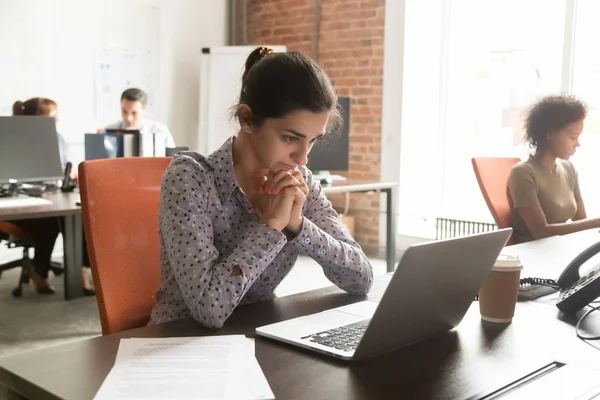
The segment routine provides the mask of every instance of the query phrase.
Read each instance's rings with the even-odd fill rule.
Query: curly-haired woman
[[[587,109],[584,103],[572,96],[566,95],[555,95],[542,98],[529,109],[525,120],[526,136],[531,152],[529,159],[516,165],[511,172],[508,183],[508,195],[511,208],[511,215],[515,241],[519,243],[551,236],[571,233],[587,229],[600,227],[600,218],[587,218],[585,207],[580,191],[577,171],[569,160],[579,146],[579,137],[583,130]]]

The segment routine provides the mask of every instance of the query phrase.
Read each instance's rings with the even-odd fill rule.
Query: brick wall
[[[348,172],[337,172],[351,179],[378,180],[380,175],[384,26],[385,0],[247,0],[246,19],[248,44],[255,45],[269,44],[274,45],[286,45],[289,51],[299,51],[316,59],[332,80],[339,94],[351,97],[350,168]],[[378,253],[379,196],[374,194],[351,194],[349,215],[356,216],[356,230],[355,237],[368,254]],[[344,195],[329,196],[340,213],[344,203]]]

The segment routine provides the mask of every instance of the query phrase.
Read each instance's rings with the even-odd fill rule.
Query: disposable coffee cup
[[[510,323],[514,315],[518,295],[520,275],[523,265],[518,256],[504,255],[500,255],[479,291],[479,301],[481,317],[483,320],[496,323]]]

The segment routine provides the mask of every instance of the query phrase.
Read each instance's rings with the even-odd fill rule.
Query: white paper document
[[[254,341],[241,335],[196,337],[180,338],[143,338],[121,339],[114,366],[95,397],[95,400],[119,399],[275,399],[271,389],[254,355]]]

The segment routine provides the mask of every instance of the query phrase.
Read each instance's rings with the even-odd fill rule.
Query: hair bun
[[[12,110],[12,114],[15,115],[23,115],[25,110],[25,103],[21,101],[17,101],[13,103]]]
[[[258,47],[250,53],[245,63],[245,67],[244,72],[242,78],[242,92],[245,88],[246,84],[246,80],[248,73],[252,67],[262,59],[276,52],[272,49],[267,47]]]
[[[265,57],[271,54],[275,53],[276,52],[272,49],[267,47],[261,47],[259,51],[259,55],[262,57]]]

